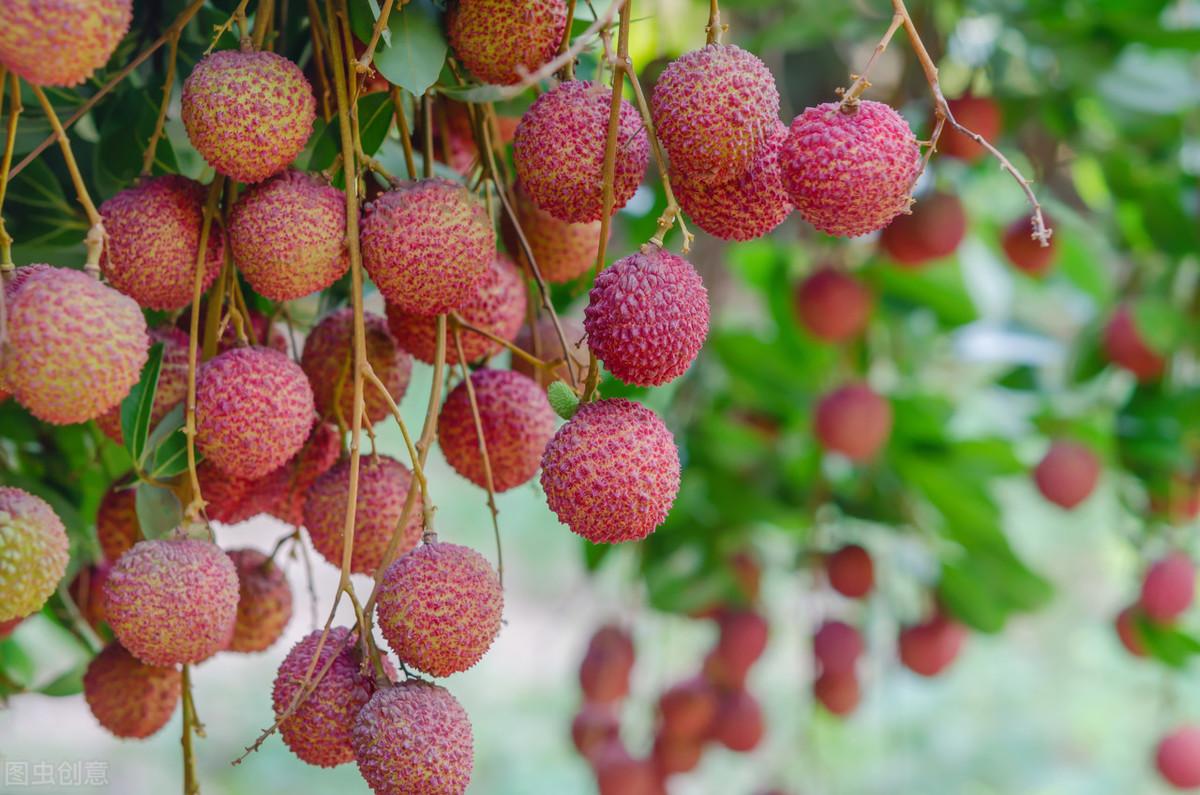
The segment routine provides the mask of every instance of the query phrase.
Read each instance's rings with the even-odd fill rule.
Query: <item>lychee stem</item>
[[[321,100],[322,118],[327,122],[331,118],[330,101],[330,85],[331,81],[328,75],[325,54],[328,48],[326,33],[315,0],[307,0],[307,7],[310,24],[310,34],[313,50],[313,60],[320,87],[319,95]]]
[[[362,54],[354,65],[355,71],[364,78],[370,72],[374,54],[383,31],[387,28],[391,12],[396,0],[385,0],[378,17],[373,28],[371,36]]]
[[[231,30],[234,24],[238,23],[243,46],[249,43],[247,34],[246,15],[246,10],[249,0],[240,0],[239,3],[223,23],[215,28],[208,47],[204,52],[204,56],[210,55],[223,35]]]
[[[5,86],[10,76],[12,89],[9,99],[9,114],[6,131],[5,146],[0,164],[0,271],[7,275],[13,268],[11,249],[13,241],[5,226],[2,213],[7,191],[19,118],[23,110],[20,93],[19,79],[15,73],[9,74],[6,69],[0,66],[0,106],[3,99]],[[3,333],[3,323],[0,323],[0,337]],[[4,319],[0,312],[0,320]]]
[[[854,81],[848,90],[842,92],[841,108],[842,113],[853,114],[857,109],[860,95],[871,85],[868,78],[871,69],[886,50],[895,34],[903,24],[904,18],[901,14],[895,13],[887,30],[874,50],[862,72],[854,77]]]
[[[718,0],[710,0],[710,13],[708,23],[706,27],[706,43],[710,45],[715,44],[720,44],[724,33],[728,31],[729,26],[722,23]]]
[[[512,342],[467,321],[457,312],[450,312],[450,320],[453,326],[480,335],[508,350],[513,356],[522,360],[539,370],[551,372],[565,363],[563,359],[558,359],[548,362],[541,359],[516,345]]]
[[[186,664],[182,666],[182,732],[181,741],[183,756],[184,779],[183,790],[183,795],[200,795],[200,786],[196,771],[196,765],[192,739],[192,733],[196,720],[194,705],[192,698],[190,666]]]
[[[163,87],[163,94],[154,129],[148,141],[144,154],[141,175],[146,176],[151,174],[156,157],[158,144],[163,133],[174,85],[180,32],[176,31],[169,40],[169,50]]]
[[[253,49],[258,50],[262,49],[273,27],[275,7],[275,0],[259,0],[256,10],[252,37]]]
[[[404,154],[407,177],[410,181],[416,179],[416,168],[411,136],[404,110],[401,89],[394,85],[389,85],[389,91],[394,110],[394,117]]]
[[[568,52],[570,46],[571,30],[574,21],[576,9],[576,0],[570,0],[567,4],[567,14],[566,23],[558,52],[560,56]],[[575,58],[571,57],[563,64],[559,72],[560,81],[565,82],[573,80],[575,73]]]
[[[422,131],[423,135],[422,146],[423,161],[422,168],[424,178],[429,179],[434,176],[433,117],[432,109],[433,103],[433,95],[427,91],[422,98]]]

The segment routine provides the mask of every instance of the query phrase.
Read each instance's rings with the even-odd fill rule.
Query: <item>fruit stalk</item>
[[[7,122],[5,144],[2,161],[0,161],[0,210],[2,211],[6,196],[19,118],[23,110],[20,94],[19,80],[15,72],[11,77],[12,91],[9,98],[9,116]],[[0,270],[5,276],[13,270],[11,248],[13,240],[7,230],[0,212]],[[3,100],[4,88],[9,76],[6,70],[0,69],[0,100]],[[4,334],[0,324],[0,337]],[[0,304],[4,300],[0,296]]]
[[[470,323],[461,317],[458,312],[451,312],[450,319],[455,327],[478,334],[504,347],[514,356],[526,362],[536,368],[549,371],[554,369],[563,363],[560,359],[552,362],[547,362],[537,357],[513,343],[485,329]]]
[[[154,129],[148,141],[144,156],[141,176],[150,176],[155,161],[158,142],[162,135],[169,107],[172,91],[174,85],[180,33],[176,31],[169,40],[169,50],[163,88],[163,96]]]
[[[390,97],[394,108],[395,121],[402,145],[404,154],[407,177],[409,181],[416,180],[416,171],[415,160],[412,145],[411,134],[404,111],[402,94],[399,87],[392,84],[389,88]]]
[[[843,94],[841,109],[842,113],[853,113],[857,107],[860,95],[870,86],[869,74],[878,59],[886,50],[895,34],[904,23],[904,16],[899,13],[895,13],[888,28],[868,60],[861,74],[854,76],[854,82]]]
[[[722,23],[719,5],[719,0],[710,0],[710,13],[708,23],[706,27],[706,44],[712,45],[721,43],[722,34],[728,29],[728,26]]]
[[[576,0],[570,0],[567,4],[567,15],[563,35],[558,52],[560,56],[568,52],[570,46],[571,30],[574,21],[576,9]],[[559,77],[561,81],[569,81],[574,79],[575,58],[570,58],[563,65],[559,73]]]
[[[197,724],[191,686],[190,666],[185,664],[182,668],[182,734],[181,741],[183,756],[183,795],[200,795],[200,786],[196,771],[196,766],[192,738],[193,727]]]
[[[363,53],[354,64],[355,70],[358,74],[365,75],[370,71],[374,53],[377,47],[383,31],[387,27],[389,18],[396,0],[385,0],[374,26],[371,36]]]

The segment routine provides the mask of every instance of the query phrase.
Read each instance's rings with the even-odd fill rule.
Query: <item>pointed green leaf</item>
[[[143,535],[146,539],[155,539],[164,537],[181,524],[183,519],[182,507],[178,499],[172,491],[143,482],[136,485],[135,506],[137,518]]]
[[[141,378],[122,402],[120,411],[122,431],[127,449],[135,462],[141,463],[150,427],[151,416],[162,360],[163,346],[160,342],[150,347],[148,359],[142,371]]]
[[[412,0],[400,11],[393,10],[388,23],[392,41],[388,46],[381,41],[374,58],[375,67],[390,82],[419,97],[437,81],[447,54],[447,43],[442,31],[437,11],[430,0]]]

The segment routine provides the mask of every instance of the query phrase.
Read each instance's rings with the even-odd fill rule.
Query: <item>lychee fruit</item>
[[[1002,120],[1000,108],[996,101],[989,97],[976,97],[968,94],[948,102],[951,113],[959,123],[991,142],[995,141],[1002,129]],[[974,140],[947,124],[938,142],[938,151],[942,154],[971,162],[978,161],[986,152],[985,148]]]
[[[282,569],[260,551],[248,548],[227,552],[236,569],[239,585],[239,598],[233,637],[228,648],[235,652],[258,652],[269,648],[280,637],[291,618],[293,599],[291,588]]]
[[[528,325],[522,327],[514,340],[515,346],[548,363],[560,359],[562,363],[551,371],[537,368],[518,356],[512,356],[512,369],[536,380],[543,389],[558,379],[570,383],[570,375],[568,371],[568,358],[575,363],[574,368],[577,373],[585,372],[588,362],[588,350],[585,341],[586,335],[582,323],[574,319],[561,317],[559,319],[569,351],[569,356],[564,352],[553,321],[549,316],[542,316],[536,323],[536,338]]]
[[[1137,618],[1140,614],[1139,608],[1135,605],[1123,609],[1117,616],[1114,622],[1116,632],[1121,643],[1130,654],[1136,657],[1145,657],[1147,652],[1141,639],[1139,630],[1136,623]]]
[[[1146,572],[1142,585],[1139,606],[1146,616],[1156,622],[1167,623],[1176,619],[1190,607],[1194,598],[1196,574],[1194,564],[1184,552],[1173,552],[1153,563]]]
[[[554,57],[562,41],[567,22],[567,5],[563,0],[458,0],[448,5],[446,22],[449,41],[457,57],[475,77],[486,83],[508,85],[519,83]]]
[[[847,716],[855,711],[861,699],[861,689],[855,672],[851,670],[841,672],[825,671],[813,682],[813,694],[817,701],[832,714],[841,717]]]
[[[166,414],[186,398],[189,351],[189,336],[170,325],[149,330],[151,345],[162,343],[163,352],[155,395],[150,417],[150,430],[156,427]],[[97,428],[116,443],[124,444],[121,416],[121,404],[119,403],[95,419]]]
[[[464,321],[504,340],[513,340],[526,316],[527,297],[524,281],[511,260],[498,253],[457,311]],[[437,341],[437,323],[435,317],[406,312],[398,305],[389,303],[386,308],[388,324],[399,345],[419,360],[432,364],[435,358]],[[469,363],[492,356],[503,350],[503,345],[473,331],[462,328],[459,332],[464,355]],[[453,328],[447,325],[445,362],[457,365],[459,356]]]
[[[458,309],[469,302],[495,256],[495,233],[485,207],[464,185],[438,178],[405,183],[387,192],[365,207],[360,234],[364,266],[385,299],[406,313],[430,316]]]
[[[1012,222],[1004,231],[1001,242],[1002,248],[1009,261],[1018,269],[1032,276],[1043,276],[1054,264],[1057,254],[1057,238],[1052,236],[1047,246],[1042,246],[1040,241],[1032,237],[1032,221],[1030,216],[1024,216]],[[1045,221],[1047,227],[1053,227],[1053,222],[1046,216]]]
[[[277,719],[286,713],[306,682],[313,687],[311,691],[278,726],[284,742],[297,757],[309,764],[322,767],[332,767],[352,761],[356,756],[350,736],[359,712],[377,690],[376,681],[372,673],[364,671],[355,633],[344,627],[332,627],[321,645],[322,630],[317,630],[307,635],[290,650],[279,667],[273,686],[273,705]]]
[[[864,643],[861,635],[857,629],[841,621],[835,620],[827,620],[819,627],[813,638],[813,652],[822,672],[838,674],[853,671],[858,659],[864,651]]]
[[[764,617],[753,610],[722,610],[717,617],[719,632],[717,644],[704,662],[704,674],[712,683],[725,690],[734,690],[743,687],[748,671],[764,652],[768,641],[769,627]]]
[[[679,489],[680,463],[673,436],[662,421],[649,409],[625,399],[606,399],[582,405],[573,418],[560,428],[547,445],[542,458],[541,482],[549,507],[570,530],[596,544],[644,539],[664,521]]]
[[[1200,788],[1200,727],[1186,725],[1175,730],[1162,739],[1156,749],[1155,758],[1156,767],[1163,779],[1176,789],[1193,789]]]
[[[252,490],[265,496],[269,503],[266,511],[280,520],[297,527],[303,525],[303,509],[309,489],[318,478],[336,464],[341,452],[342,439],[337,427],[327,423],[321,423],[316,425],[301,451],[287,464],[252,484]]]
[[[140,542],[116,561],[105,584],[105,607],[109,624],[121,644],[139,659],[153,665],[169,665],[201,662],[227,647],[233,635],[239,599],[238,577],[233,561],[213,543],[192,539],[163,539]]]
[[[933,677],[945,670],[957,657],[966,638],[967,629],[951,618],[939,613],[922,623],[904,628],[899,635],[899,653],[902,664],[921,676]]]
[[[651,761],[657,774],[663,778],[693,770],[699,763],[703,754],[705,737],[674,737],[660,734],[655,739],[651,755]]]
[[[814,337],[829,342],[839,342],[857,337],[866,327],[870,317],[873,301],[871,293],[865,286],[851,275],[832,268],[821,268],[810,275],[797,286],[794,297],[794,302],[797,316],[801,323]]]
[[[652,386],[668,383],[686,372],[703,345],[709,329],[708,295],[700,276],[686,260],[661,248],[647,245],[642,251],[619,260],[599,273],[590,292],[584,322],[590,349],[614,376],[631,385]]]
[[[679,683],[666,690],[659,698],[658,709],[661,721],[659,730],[661,735],[674,738],[696,739],[702,737],[709,729],[716,714],[718,703],[718,694],[709,681],[703,677],[696,676]]]
[[[1138,328],[1132,307],[1128,304],[1122,304],[1115,311],[1103,331],[1102,346],[1109,361],[1130,372],[1140,381],[1147,382],[1158,379],[1164,373],[1166,362],[1163,355],[1152,348]]]
[[[488,458],[494,491],[503,492],[527,482],[536,474],[546,445],[554,435],[557,422],[545,392],[536,382],[517,372],[482,369],[470,374]],[[447,460],[459,474],[482,488],[487,486],[476,424],[466,383],[462,382],[451,391],[441,411],[438,424],[438,440]]]
[[[306,339],[300,364],[312,387],[317,414],[327,419],[339,418],[345,427],[352,426],[354,419],[353,387],[354,317],[352,308],[346,307],[327,315],[311,332]],[[397,405],[402,400],[411,378],[412,358],[398,345],[384,317],[373,313],[364,313],[367,362]],[[373,383],[365,382],[363,390],[365,423],[373,425],[391,416],[389,404]]]
[[[23,406],[42,421],[54,424],[71,424],[93,419],[119,404],[138,380],[147,358],[149,340],[142,312],[133,300],[80,271],[50,267],[29,276],[12,295],[8,305],[7,339],[4,344],[4,384]]]
[[[549,283],[562,284],[582,276],[596,263],[601,233],[601,224],[599,220],[581,223],[568,223],[539,208],[528,196],[517,182],[512,191],[514,213],[542,276]],[[503,214],[501,227],[506,248],[526,273],[532,274],[524,249],[508,215]]]
[[[729,749],[738,752],[747,752],[754,749],[761,740],[765,732],[764,720],[761,708],[756,698],[743,688],[722,694],[713,726],[714,739]]]
[[[197,476],[202,496],[206,504],[205,512],[209,519],[226,524],[237,524],[258,515],[261,511],[261,506],[247,504],[246,497],[254,481],[225,473],[206,460],[200,462],[197,467]]]
[[[290,170],[249,189],[238,200],[229,214],[228,235],[235,264],[256,292],[273,301],[294,300],[329,287],[349,269],[349,259],[345,229],[346,213],[344,193],[317,176]]]
[[[18,488],[0,486],[0,621],[21,618],[39,610],[55,590],[65,573],[68,560],[68,541],[63,524],[51,507],[44,500]]]
[[[182,87],[181,116],[192,145],[215,170],[239,182],[256,183],[285,169],[303,150],[312,131],[316,108],[316,100],[311,86],[297,65],[284,57],[268,51],[221,50],[208,55],[195,66]]]
[[[104,585],[111,570],[111,563],[103,562],[96,564],[82,565],[68,588],[68,592],[85,621],[95,630],[107,622],[104,603]]]
[[[903,266],[916,268],[951,255],[957,250],[966,233],[967,219],[960,199],[956,195],[945,193],[935,193],[916,202],[912,207],[910,213],[898,215],[881,233],[879,241],[881,247],[890,259]]]
[[[611,88],[599,84],[582,81],[568,81],[539,96],[522,117],[515,134],[513,154],[516,171],[524,190],[537,206],[563,222],[584,223],[600,220],[603,214],[603,172],[611,99]],[[638,111],[623,99],[620,107],[613,189],[613,213],[624,206],[638,189],[648,164],[649,146],[647,135]]]
[[[473,738],[470,720],[464,708],[448,691],[438,685],[414,679],[377,691],[358,714],[352,729],[352,743],[359,771],[376,795],[462,795],[469,785],[473,767]]]
[[[920,153],[914,134],[906,121],[887,104],[862,100],[852,112],[842,112],[839,103],[827,103],[807,109],[794,120],[779,155],[784,186],[796,210],[813,226],[828,234],[843,237],[857,237],[883,228],[908,209],[911,203],[911,191],[920,170]]]
[[[861,598],[869,594],[874,585],[874,567],[870,554],[860,545],[847,545],[828,555],[824,561],[825,572],[831,586],[835,591],[849,598]]]
[[[710,44],[704,48],[687,53],[669,64],[658,78],[651,100],[651,112],[659,138],[666,149],[673,169],[698,185],[720,185],[736,180],[748,170],[762,149],[771,145],[772,134],[779,122],[780,99],[772,73],[763,61],[753,54],[734,45]]]
[[[196,394],[197,449],[213,464],[228,474],[250,479],[261,477],[282,465],[301,449],[313,424],[314,414],[313,392],[303,370],[286,355],[268,348],[249,347],[230,350],[205,363],[197,375]]]
[[[469,547],[432,541],[420,546],[396,560],[384,575],[377,603],[378,626],[389,645],[403,663],[437,677],[443,677],[469,669],[478,662],[489,649],[500,629],[503,606],[503,595],[496,571],[482,555]]]
[[[137,517],[135,503],[135,490],[131,488],[122,488],[117,484],[112,484],[102,497],[96,514],[96,529],[97,539],[105,558],[109,561],[115,561],[136,544],[142,537]]]
[[[604,625],[593,634],[580,666],[579,678],[585,701],[590,704],[612,704],[624,698],[629,693],[629,681],[635,658],[632,638],[625,630],[613,625]]]
[[[617,740],[619,735],[619,720],[615,711],[608,705],[584,703],[572,720],[571,733],[573,743],[582,757],[588,758],[598,749],[607,743]]]
[[[1056,440],[1034,470],[1034,480],[1039,490],[1047,500],[1065,509],[1072,509],[1084,501],[1094,490],[1100,475],[1100,463],[1095,454],[1084,445],[1067,440]]]
[[[32,85],[70,87],[83,82],[97,69],[104,66],[130,27],[133,0],[5,0],[0,6],[0,63]]]
[[[874,458],[890,437],[893,419],[891,404],[865,384],[849,384],[825,395],[818,403],[814,413],[814,431],[819,442],[825,450],[839,453],[858,463]]]
[[[190,304],[193,297],[195,272],[207,190],[205,186],[180,175],[162,175],[145,179],[105,201],[100,208],[107,237],[101,262],[101,268],[109,284],[145,308],[169,311],[178,310]],[[213,220],[207,240],[202,286],[206,291],[219,275],[224,259],[224,233],[218,220]]]
[[[597,783],[599,795],[659,795],[665,791],[658,779],[654,764],[650,760],[633,758],[618,740],[607,744],[597,750],[591,760]]]
[[[5,621],[0,621],[0,641],[10,636],[15,630],[24,620],[25,616]]]
[[[181,696],[181,676],[177,667],[149,665],[137,659],[117,642],[108,645],[89,663],[83,677],[83,693],[88,706],[100,725],[117,737],[139,739],[149,737],[161,729],[172,717]]]
[[[469,105],[438,95],[434,102],[434,156],[437,162],[444,163],[465,177],[469,177],[482,160],[474,136],[473,122],[467,109]],[[490,126],[491,140],[495,146],[504,146],[511,143],[519,119],[505,114],[498,109],[495,118],[495,124]],[[423,132],[418,121],[418,137]]]
[[[397,549],[397,555],[403,555],[414,548],[422,535],[423,513],[421,496],[417,494],[406,527],[397,529],[412,477],[410,469],[390,456],[378,455],[361,458],[357,495],[351,569],[354,573],[373,574],[381,563],[393,532],[401,532],[404,538]],[[309,490],[304,509],[304,522],[315,549],[333,565],[341,567],[344,539],[343,533],[349,492],[350,459],[345,459],[317,478]]]

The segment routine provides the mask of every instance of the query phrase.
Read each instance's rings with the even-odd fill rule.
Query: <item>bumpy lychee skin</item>
[[[869,594],[874,585],[874,567],[872,559],[866,549],[858,545],[849,545],[839,549],[825,558],[825,572],[831,586],[839,593],[849,598],[861,598]]]
[[[154,665],[169,665],[201,662],[227,647],[233,635],[239,598],[238,577],[233,563],[214,543],[189,539],[141,541],[115,563],[105,584],[105,605],[109,623],[120,643],[141,661]]]
[[[909,207],[912,187],[919,173],[920,153],[914,134],[905,120],[887,104],[863,100],[854,113],[842,113],[838,103],[827,103],[807,109],[793,121],[788,137],[781,148],[780,161],[783,183],[797,211],[814,227],[831,235],[843,237],[856,237],[881,229]]]
[[[105,558],[109,561],[116,561],[142,538],[136,513],[135,500],[135,490],[131,488],[121,488],[119,484],[114,484],[104,493],[97,511],[96,522],[97,539]]]
[[[527,482],[536,474],[542,455],[556,428],[556,417],[543,389],[530,378],[515,372],[483,369],[472,373],[471,379],[489,461],[493,490],[503,492]],[[487,481],[467,385],[464,381],[452,390],[443,407],[438,421],[438,440],[447,460],[458,473],[481,488],[486,488]]]
[[[434,542],[422,545],[395,561],[385,573],[377,604],[378,625],[389,645],[403,663],[437,677],[443,677],[469,669],[479,661],[491,646],[500,629],[503,607],[503,595],[496,571],[483,555],[468,547],[446,543]]]
[[[1101,469],[1099,461],[1094,453],[1084,445],[1067,440],[1059,440],[1054,442],[1034,471],[1034,480],[1039,490],[1047,500],[1065,509],[1072,509],[1084,501],[1093,491],[1098,481]]]
[[[510,259],[498,253],[481,278],[458,309],[458,313],[469,324],[488,331],[504,340],[513,340],[526,316],[527,297],[523,279]],[[386,308],[389,328],[401,347],[423,362],[433,363],[436,354],[437,324],[435,317],[406,312],[398,305],[389,303]],[[472,331],[460,330],[463,353],[469,363],[503,351],[503,345]],[[450,364],[458,364],[459,356],[452,329],[447,329],[445,361]]]
[[[206,460],[200,462],[196,470],[202,496],[206,503],[205,511],[209,519],[226,524],[237,524],[261,513],[257,506],[247,506],[246,495],[254,481],[225,473]]]
[[[391,457],[380,455],[362,458],[360,464],[351,570],[356,573],[373,574],[381,563],[389,541],[399,522],[412,476],[407,467]],[[304,507],[304,521],[315,549],[333,565],[341,566],[343,547],[343,530],[349,491],[350,460],[344,460],[319,477],[310,488]],[[398,555],[403,555],[415,547],[422,535],[422,501],[418,494],[403,533],[404,537],[398,548]]]
[[[584,321],[590,348],[614,376],[631,385],[652,386],[668,383],[686,372],[703,345],[709,326],[708,295],[700,276],[686,260],[661,248],[647,246],[642,251],[619,260],[599,274],[590,293]]]
[[[68,559],[68,540],[62,522],[45,501],[18,488],[0,487],[0,622],[21,618],[39,610],[53,592],[65,573]]]
[[[376,795],[462,795],[470,783],[473,766],[473,736],[469,716],[461,705],[448,691],[437,685],[417,680],[410,681],[378,691],[362,709],[354,723],[352,737],[354,753],[360,773]]]
[[[1048,272],[1054,264],[1057,254],[1057,239],[1052,236],[1047,246],[1042,246],[1040,241],[1032,237],[1032,222],[1030,217],[1026,216],[1015,220],[1005,229],[1001,241],[1002,248],[1006,256],[1015,267],[1032,276],[1041,276]],[[1048,216],[1045,220],[1046,226],[1053,229],[1053,222]]]
[[[542,461],[541,483],[551,510],[574,532],[595,543],[610,543],[644,539],[664,521],[679,489],[680,466],[678,452],[671,432],[653,412],[626,399],[607,399],[583,405],[569,422],[559,429],[546,448]]]
[[[317,412],[321,417],[333,420],[339,415],[347,427],[353,422],[353,309],[346,307],[326,316],[312,331],[306,340],[300,364],[312,387]],[[383,316],[365,312],[367,361],[397,404],[402,400],[411,379],[412,357],[399,347]],[[363,391],[365,417],[370,424],[375,424],[390,416],[389,404],[377,388],[368,382]],[[335,395],[340,393],[340,400],[335,401]]]
[[[856,337],[864,330],[870,317],[873,301],[870,291],[851,275],[831,268],[823,268],[814,272],[798,285],[794,297],[797,316],[805,328],[814,336],[826,342],[839,342]]]
[[[282,569],[261,552],[254,549],[239,549],[227,553],[236,568],[239,584],[239,598],[234,633],[228,649],[235,652],[257,652],[265,650],[276,642],[289,622],[292,614],[293,598],[290,586]]]
[[[5,383],[19,402],[38,418],[53,424],[70,424],[93,419],[119,404],[139,378],[147,357],[149,339],[141,310],[134,301],[80,271],[49,267],[28,277],[14,294],[8,308],[8,331],[4,351]]]
[[[1132,306],[1123,303],[1115,312],[1104,329],[1102,343],[1106,356],[1111,362],[1132,373],[1139,381],[1147,382],[1159,379],[1166,368],[1166,362],[1162,354],[1150,347],[1137,327]]]
[[[547,282],[559,284],[566,283],[583,275],[595,264],[601,233],[601,222],[570,223],[560,220],[537,206],[517,183],[513,190],[514,211],[541,274]],[[519,238],[507,214],[501,216],[503,237],[507,249],[527,273],[532,273]]]
[[[603,213],[603,166],[611,99],[611,88],[583,81],[564,82],[539,97],[523,116],[514,137],[514,163],[523,188],[536,205],[559,220],[571,223],[586,223],[600,220]],[[629,102],[622,101],[619,117],[617,144],[619,155],[615,165],[613,213],[624,206],[634,194],[646,170],[649,153],[648,138],[637,111]]]
[[[142,739],[155,734],[169,721],[175,710],[181,694],[181,674],[175,666],[161,666],[149,665],[137,659],[118,643],[114,641],[104,648],[89,664],[83,677],[84,696],[93,715],[103,727],[117,737]]]
[[[342,192],[318,177],[296,171],[287,171],[252,188],[240,197],[230,213],[228,235],[235,263],[257,293],[274,301],[293,300],[327,288],[346,272],[349,266],[348,249],[345,242],[345,198]]]
[[[698,184],[716,185],[730,182],[746,172],[764,146],[769,146],[773,131],[779,122],[780,100],[773,76],[767,66],[755,55],[734,45],[711,44],[701,49],[687,53],[668,65],[657,81],[651,101],[651,110],[658,134],[669,155],[673,168]]]
[[[314,420],[313,392],[303,370],[286,355],[268,348],[251,347],[230,350],[205,363],[197,376],[197,447],[209,461],[227,474],[250,479],[261,477],[282,465],[303,446]]]
[[[1002,129],[1002,119],[1000,107],[993,98],[965,95],[960,98],[949,100],[949,107],[956,120],[969,129],[978,133],[993,144]],[[974,140],[959,132],[947,124],[938,142],[938,153],[971,162],[977,161],[986,154],[985,148]]]
[[[0,6],[0,62],[29,83],[44,86],[74,86],[84,81],[99,67],[104,66],[129,28],[132,14],[132,0],[6,0]]]
[[[588,351],[585,340],[586,333],[581,322],[572,318],[563,317],[559,319],[567,345],[567,352],[564,351],[552,318],[543,315],[537,322],[537,343],[529,325],[522,326],[513,343],[519,348],[546,362],[560,360],[564,362],[550,372],[534,366],[518,356],[512,356],[512,369],[534,379],[544,388],[558,379],[570,383],[567,360],[574,360],[576,372],[585,372],[588,362]]]
[[[868,461],[876,455],[888,441],[891,433],[893,417],[890,403],[865,384],[848,384],[822,397],[814,411],[814,428],[817,439],[824,449],[839,453],[856,462]]]
[[[151,411],[150,426],[152,430],[165,417],[168,412],[186,398],[188,363],[188,335],[174,327],[166,326],[149,330],[150,344],[163,344],[163,352],[154,401]],[[124,444],[121,422],[120,402],[95,419],[98,428],[108,437],[119,444]]]
[[[1158,745],[1155,752],[1155,763],[1160,774],[1172,787],[1183,790],[1200,788],[1200,727],[1188,725],[1175,730],[1164,738]]]
[[[206,187],[180,175],[163,175],[145,179],[104,202],[100,208],[107,237],[101,261],[101,268],[109,284],[132,298],[145,308],[172,311],[191,304],[194,286],[194,275],[202,227]],[[203,288],[208,289],[219,274],[224,256],[224,233],[219,223],[213,223],[207,241]]]
[[[520,82],[525,74],[532,73],[553,58],[562,40],[567,21],[567,6],[563,0],[458,0],[448,5],[447,28],[450,43],[456,55],[472,74],[486,83],[508,85]]]
[[[284,714],[306,681],[317,681],[315,688],[279,726],[281,737],[290,750],[309,765],[332,767],[352,761],[355,756],[351,740],[351,731],[358,713],[376,691],[375,678],[368,672],[364,673],[357,647],[356,634],[344,627],[332,627],[321,646],[321,630],[314,631],[298,642],[288,653],[279,667],[273,686],[273,704],[276,716]],[[307,677],[315,655],[317,659],[311,680]],[[317,676],[328,665],[323,677]]]
[[[902,266],[916,268],[951,255],[956,251],[966,233],[967,219],[960,199],[956,195],[945,193],[936,193],[918,201],[912,207],[910,213],[897,216],[882,232],[879,242],[881,247],[890,258]]]
[[[316,480],[336,464],[341,452],[342,437],[335,425],[322,423],[315,426],[303,449],[288,463],[253,484],[251,489],[264,495],[268,503],[267,512],[284,522],[297,527],[304,525],[303,508],[309,489]]]
[[[1139,603],[1142,610],[1153,621],[1164,623],[1174,621],[1190,607],[1194,599],[1196,578],[1195,567],[1190,558],[1182,552],[1174,552],[1157,561],[1150,566],[1143,581]]]

